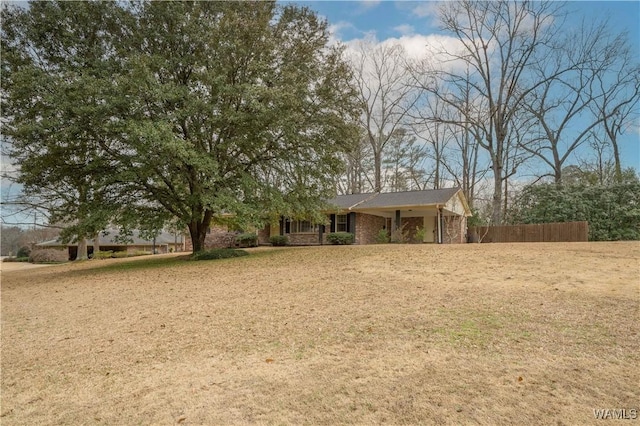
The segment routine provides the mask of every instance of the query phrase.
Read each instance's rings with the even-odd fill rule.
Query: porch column
[[[352,233],[354,235],[354,239],[355,241],[356,229],[356,213],[354,212],[350,212],[348,218],[348,232]]]
[[[323,236],[325,225],[319,225],[319,234],[318,232],[319,244],[322,245],[323,243]]]
[[[401,214],[400,210],[396,210],[395,213],[395,225],[394,229],[397,230],[401,228]]]
[[[442,212],[440,208],[438,208],[437,211],[437,230],[438,228],[437,235],[438,244],[442,244],[443,243],[443,239]]]
[[[282,236],[284,235],[284,230],[285,226],[284,225],[285,221],[284,216],[282,216],[280,217],[279,226],[279,235]]]

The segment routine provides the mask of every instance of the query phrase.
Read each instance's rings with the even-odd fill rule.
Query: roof
[[[119,235],[119,231],[115,229],[108,229],[99,233],[99,246],[126,246],[153,245],[153,240],[148,240],[144,239],[139,236],[139,231],[134,230],[132,236],[130,236],[127,243],[117,242],[115,238]],[[175,243],[175,235],[165,232],[160,232],[154,241],[156,245],[172,244]],[[36,246],[76,246],[76,243],[63,244],[60,239],[56,239],[36,244]],[[87,242],[89,246],[93,245],[93,239],[88,239]]]
[[[347,195],[340,195],[329,201],[329,203],[343,209],[351,210],[356,209],[381,208],[393,208],[409,206],[445,205],[454,195],[460,191],[460,187],[452,188],[428,190],[385,193],[351,194]]]

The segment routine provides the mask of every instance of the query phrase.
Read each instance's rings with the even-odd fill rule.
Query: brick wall
[[[261,245],[266,245],[270,244],[271,228],[269,224],[266,224],[264,228],[260,229],[257,233],[258,237],[258,244]]]
[[[288,234],[289,244],[292,245],[319,245],[319,237],[317,232],[313,233],[306,233]],[[325,237],[323,234],[323,239]]]
[[[462,216],[443,216],[443,243],[448,244],[466,243],[466,217]]]
[[[374,244],[379,231],[385,227],[386,219],[382,217],[361,213],[356,213],[356,227],[355,244]]]
[[[424,227],[424,219],[421,215],[421,217],[409,217],[401,218],[401,225],[403,228],[403,233],[406,238],[406,242],[415,242],[416,228],[421,229]]]
[[[229,232],[226,225],[211,225],[210,232],[206,235],[204,244],[206,249],[219,248],[235,247],[235,239],[236,233]],[[193,245],[190,236],[186,236],[185,247],[186,251],[193,251]]]

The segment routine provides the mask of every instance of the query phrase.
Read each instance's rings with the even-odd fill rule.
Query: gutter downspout
[[[437,241],[438,245],[443,243],[442,234],[442,220],[441,209],[439,205],[436,205],[437,213]]]

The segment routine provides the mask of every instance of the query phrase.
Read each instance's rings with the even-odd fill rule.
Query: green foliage
[[[408,239],[407,233],[404,228],[405,228],[406,224],[396,229],[392,230],[390,234],[390,242],[393,243],[405,243],[409,240]]]
[[[530,186],[525,189],[516,202],[510,213],[510,223],[542,223],[576,221],[589,221],[589,239],[593,241],[612,240],[640,240],[640,182],[634,182],[605,186],[596,185],[592,186],[577,185],[573,186],[559,186],[552,184],[543,184]]]
[[[3,259],[3,262],[29,262],[29,257],[8,257]]]
[[[269,239],[270,243],[274,246],[285,246],[289,244],[288,237],[283,235],[274,235],[276,236],[271,236]]]
[[[192,259],[195,260],[209,260],[231,258],[244,256],[248,255],[247,251],[224,248],[219,249],[215,249],[204,251],[197,252],[193,254]]]
[[[327,240],[330,244],[337,245],[349,245],[354,243],[354,234],[346,232],[336,232],[327,234]]]
[[[93,253],[91,257],[93,259],[100,259],[98,260],[107,259],[113,257],[114,252],[110,250],[108,251],[98,251]]]
[[[35,2],[28,8],[9,6],[2,11],[2,87],[3,133],[11,142],[10,155],[21,171],[19,180],[28,194],[44,201],[56,221],[71,224],[63,239],[90,238],[110,222],[155,232],[164,220],[175,218],[189,228],[195,251],[201,250],[212,217],[231,212],[239,225],[255,223],[272,214],[293,216],[319,211],[320,200],[330,198],[336,176],[344,168],[340,157],[358,137],[356,96],[350,82],[350,68],[343,59],[341,47],[331,45],[328,24],[306,8],[272,2],[138,2],[133,6],[125,2],[51,2]]]
[[[426,228],[417,226],[416,229],[414,237],[414,242],[419,243],[423,243],[426,235]]]
[[[236,241],[240,247],[257,247],[258,245],[258,238],[257,234],[253,233],[244,233],[236,236]]]
[[[36,263],[62,263],[68,261],[68,254],[67,250],[47,249],[41,249],[37,250],[33,250],[29,257],[29,262]]]
[[[31,249],[25,245],[18,250],[16,257],[20,258],[24,258],[24,257],[28,258],[31,252]]]
[[[115,253],[114,251],[111,257],[116,258],[124,258],[133,256],[131,255],[126,251],[116,251]]]
[[[389,243],[389,234],[387,230],[385,229],[380,229],[376,235],[375,240],[376,243],[380,244]]]
[[[470,227],[487,226],[488,222],[481,214],[479,210],[473,207],[472,212],[472,216],[468,217],[467,220],[467,226]]]

